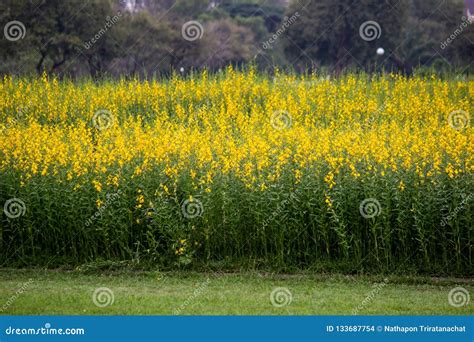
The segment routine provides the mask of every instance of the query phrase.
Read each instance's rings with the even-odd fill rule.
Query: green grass
[[[0,269],[0,310],[4,308],[2,314],[23,315],[27,314],[60,315],[70,314],[138,315],[150,314],[165,315],[177,314],[175,310],[181,308],[180,314],[185,315],[351,315],[358,306],[360,315],[469,315],[474,313],[473,301],[457,309],[448,303],[448,293],[454,287],[461,286],[474,295],[474,279],[411,277],[388,277],[386,284],[383,277],[302,274],[296,275],[281,275],[252,273],[238,274],[131,272],[86,273],[77,271],[25,270]],[[104,307],[97,307],[92,300],[94,290],[100,287],[110,288],[114,294],[114,304]],[[288,306],[274,307],[270,300],[270,294],[277,287],[285,287],[292,293],[292,301]],[[11,300],[22,286],[24,291]],[[10,306],[5,304],[10,300]]]

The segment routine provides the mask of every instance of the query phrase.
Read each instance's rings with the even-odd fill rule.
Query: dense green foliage
[[[0,73],[24,74],[47,71],[54,74],[78,76],[90,74],[95,77],[106,75],[169,75],[172,70],[208,69],[216,70],[229,64],[238,65],[253,62],[263,70],[272,70],[276,67],[288,67],[303,71],[309,68],[327,68],[338,72],[347,67],[374,70],[382,68],[410,73],[414,67],[427,67],[434,66],[438,69],[472,70],[474,30],[463,15],[463,0],[457,0],[384,0],[351,1],[347,0],[303,0],[285,1],[231,0],[125,1],[111,0],[71,1],[49,0],[13,0],[0,3],[0,25],[4,27],[13,20],[23,23],[26,31],[23,39],[10,41],[4,37],[0,40]],[[376,21],[381,29],[380,38],[365,42],[359,35],[359,28],[365,21]],[[202,27],[202,37],[193,41],[183,40],[182,27],[188,21],[198,21]],[[377,56],[376,51],[381,46],[385,51],[385,56]],[[442,44],[453,34],[456,38],[446,46]],[[99,37],[90,48],[86,48],[93,37]],[[287,21],[296,13],[300,14],[295,20]],[[114,17],[113,25],[107,26]]]

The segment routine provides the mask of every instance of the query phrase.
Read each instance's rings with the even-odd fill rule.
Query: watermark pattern
[[[455,29],[453,33],[440,44],[440,48],[443,50],[447,48],[458,36],[462,34],[465,29],[473,22],[472,17],[468,12],[468,16],[463,16],[462,19],[461,24]]]
[[[264,42],[262,46],[264,50],[271,48],[274,43],[275,43],[282,34],[284,34],[291,25],[296,22],[296,21],[300,16],[299,12],[295,12],[291,17],[285,17],[283,23],[279,29],[266,41]]]
[[[285,199],[279,203],[277,207],[263,222],[263,227],[265,227],[277,217],[281,215],[283,213],[284,209],[291,201],[298,200],[300,190],[296,190],[289,195],[287,199]]]
[[[288,288],[284,287],[278,287],[274,289],[273,290],[270,295],[270,301],[273,306],[278,308],[290,305],[293,299],[293,298],[292,294]]]
[[[290,128],[292,125],[292,117],[287,111],[283,110],[278,110],[273,113],[273,114],[270,121],[273,128],[278,129],[276,130],[281,130]]]
[[[368,198],[363,200],[360,204],[359,209],[361,215],[365,218],[372,218],[381,214],[381,205],[379,201],[377,199],[373,198]]]
[[[95,290],[92,296],[92,300],[95,305],[102,308],[113,304],[115,299],[114,294],[112,290],[106,287],[100,287],[96,289]]]
[[[192,20],[194,21],[189,21],[183,24],[181,31],[182,35],[183,38],[188,41],[194,41],[202,38],[204,33],[204,29],[202,25],[197,21]]]
[[[454,210],[454,211],[447,216],[442,218],[441,225],[442,227],[446,226],[447,223],[456,217],[459,212],[463,210],[466,204],[471,200],[472,194],[468,194],[470,195],[465,196],[461,202]]]
[[[19,288],[6,302],[0,309],[0,313],[3,312],[9,308],[18,298],[23,292],[25,292],[28,287],[33,283],[33,279],[30,278],[30,279]]]
[[[53,328],[50,323],[45,323],[44,327],[36,328],[17,328],[10,326],[5,329],[5,334],[8,335],[85,335],[85,329],[81,328]]]
[[[104,109],[99,109],[101,110],[96,111],[93,116],[92,121],[94,127],[99,130],[104,130],[109,128],[113,126],[114,122],[114,117],[112,113],[108,110]]]
[[[163,280],[165,276],[164,275],[162,272],[158,271],[155,274],[155,280],[159,281]]]
[[[18,118],[13,117],[10,122],[6,124],[4,129],[7,130],[11,128],[17,124],[18,122]]]
[[[45,0],[29,0],[30,3],[35,6],[39,6],[45,3]]]
[[[45,3],[45,0],[29,0],[30,3],[35,6],[39,6]]]
[[[379,105],[375,111],[370,113],[365,122],[362,122],[361,126],[364,130],[367,129],[367,130],[372,129],[376,127],[376,122],[380,120],[381,115],[384,113],[385,109],[385,103],[383,103]]]
[[[469,8],[467,8],[466,11],[466,17],[469,23],[474,23],[474,15],[472,14],[471,13]]]
[[[101,218],[104,213],[110,205],[114,203],[117,199],[118,200],[122,192],[123,191],[119,190],[115,193],[110,194],[106,194],[106,200],[99,208],[90,218],[86,220],[85,225],[87,227],[88,227],[97,219]]]
[[[197,199],[190,197],[190,198],[184,201],[181,206],[181,210],[184,217],[191,219],[201,216],[204,210],[202,202]]]
[[[452,128],[456,130],[460,130],[464,129],[468,127],[470,123],[470,114],[463,110],[456,110],[451,112],[448,116],[448,122],[451,127]]]
[[[177,308],[174,309],[173,312],[174,315],[180,315],[183,310],[188,306],[199,296],[204,292],[209,285],[210,284],[210,280],[208,277],[207,280],[199,285],[193,292],[193,294],[188,297],[183,304],[182,304]]]
[[[12,41],[17,41],[24,38],[26,34],[26,28],[25,26],[22,22],[15,20],[7,23],[4,27],[4,35],[7,40]]]
[[[22,106],[18,108],[16,113],[11,117],[10,116],[10,121],[5,124],[4,130],[7,130],[18,124],[22,117],[27,115],[26,112],[30,109],[30,105],[25,105],[27,106]]]
[[[462,287],[456,287],[452,289],[451,289],[448,295],[448,301],[451,306],[456,307],[461,307],[469,304],[470,300],[470,295],[467,289],[466,289]]]
[[[106,21],[103,27],[88,41],[84,43],[84,48],[88,50],[89,49],[98,41],[102,38],[103,35],[119,21],[122,16],[122,12],[118,10],[117,14],[112,17],[108,16],[106,17]]]
[[[4,212],[6,216],[12,219],[14,219],[24,215],[26,211],[26,205],[24,201],[18,198],[12,198],[8,200],[7,200],[4,205]]]
[[[360,302],[362,303],[352,310],[352,314],[354,315],[358,315],[358,313],[364,309],[375,297],[388,283],[388,279],[383,279],[385,280],[381,283],[375,284],[372,289],[366,297],[362,302]]]
[[[362,23],[359,28],[359,34],[362,39],[366,41],[372,41],[380,38],[382,31],[382,30],[379,24],[375,21],[367,21],[363,23]]]

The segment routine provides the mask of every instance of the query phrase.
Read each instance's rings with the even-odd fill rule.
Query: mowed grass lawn
[[[141,315],[145,314],[168,315],[178,314],[185,315],[352,315],[357,308],[359,315],[470,315],[474,313],[473,301],[461,307],[452,307],[448,301],[448,292],[455,287],[460,286],[474,294],[474,279],[464,279],[409,277],[384,277],[325,275],[282,275],[251,273],[236,274],[202,273],[120,272],[97,274],[91,274],[75,271],[1,269],[0,274],[0,310],[2,315],[63,315],[67,314]],[[93,301],[94,290],[105,287],[113,292],[113,303],[103,307],[96,306]],[[287,302],[291,292],[291,302],[279,308],[271,304],[271,293],[277,288],[285,288],[280,299]],[[102,304],[110,299],[105,296],[97,300]]]

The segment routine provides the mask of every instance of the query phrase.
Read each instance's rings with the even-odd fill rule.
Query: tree
[[[142,12],[126,18],[123,23],[119,28],[121,37],[118,57],[114,64],[114,72],[133,74],[143,73],[145,75],[150,75],[155,73],[168,72],[173,59],[172,50],[172,43],[178,39],[177,30],[172,30],[167,22],[161,22],[157,20],[147,12]]]
[[[250,29],[239,25],[228,19],[210,22],[205,27],[203,38],[203,47],[196,67],[200,67],[207,66],[212,69],[222,68],[229,64],[237,65],[245,63],[253,57],[255,53],[254,48],[254,36]]]
[[[334,67],[337,72],[348,66],[358,66],[371,69],[377,63],[383,62],[387,65],[393,64],[390,58],[377,56],[376,51],[378,47],[382,47],[390,57],[402,41],[408,5],[406,0],[362,0],[358,1],[346,0],[335,1],[331,0],[294,0],[287,11],[287,17],[299,12],[299,19],[291,24],[286,33],[286,43],[285,52],[291,62],[302,69],[311,66],[323,66]]]
[[[46,1],[12,1],[7,7],[6,13],[2,18],[2,22],[17,20],[25,26],[25,39],[20,42],[8,42],[6,46],[7,54],[13,57],[21,56],[24,49],[30,50],[30,54],[28,59],[22,61],[23,64],[33,64],[38,74],[44,71],[53,72],[59,72],[79,64],[85,57],[92,64],[91,60],[99,53],[106,57],[108,49],[106,37],[101,36],[92,50],[83,52],[85,42],[89,41],[103,29],[107,18],[114,15],[109,0],[92,0],[85,3],[80,0],[63,1],[59,0],[50,0]]]
[[[405,24],[405,35],[402,43],[392,57],[406,72],[419,67],[436,67],[436,70],[451,69],[468,64],[472,55],[473,30],[471,26],[463,16],[463,0],[457,0],[445,1],[441,0],[427,0],[423,1],[414,1],[409,3],[409,16]],[[453,41],[447,41],[454,33],[455,37]]]

